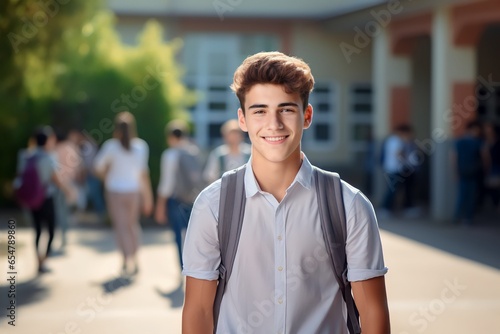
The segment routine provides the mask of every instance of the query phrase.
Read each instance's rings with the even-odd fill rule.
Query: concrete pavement
[[[69,243],[64,254],[58,254],[59,239],[54,240],[55,254],[48,263],[53,272],[38,276],[35,269],[36,265],[33,247],[33,230],[20,227],[16,228],[16,308],[15,327],[10,325],[6,316],[9,303],[7,278],[6,229],[2,220],[0,260],[6,278],[0,281],[0,333],[42,334],[111,333],[180,333],[181,313],[183,294],[173,234],[164,227],[148,225],[144,228],[143,243],[140,253],[141,266],[139,275],[133,281],[119,277],[120,257],[116,250],[113,232],[107,227],[89,224],[74,225],[69,233]],[[390,270],[386,278],[391,312],[392,333],[401,334],[426,333],[453,334],[500,333],[500,264],[498,260],[500,252],[500,224],[489,223],[468,229],[419,221],[390,220],[380,222],[386,262]]]

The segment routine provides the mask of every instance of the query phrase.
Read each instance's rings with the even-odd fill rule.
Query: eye
[[[259,109],[258,109],[254,111],[253,114],[262,114],[266,111]]]
[[[285,108],[280,111],[283,113],[292,113],[296,110],[289,108]]]

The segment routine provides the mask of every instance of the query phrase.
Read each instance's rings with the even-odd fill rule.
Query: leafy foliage
[[[0,118],[0,131],[10,139],[0,143],[0,149],[4,157],[11,157],[0,162],[0,184],[4,185],[3,195],[9,195],[8,187],[15,173],[16,151],[25,146],[32,129],[38,124],[49,124],[62,129],[78,128],[99,143],[112,136],[112,122],[117,112],[127,110],[136,116],[139,136],[146,140],[150,146],[150,163],[153,185],[158,180],[161,151],[165,148],[164,125],[173,117],[187,117],[184,109],[194,102],[194,97],[181,83],[181,70],[174,59],[182,44],[177,40],[166,43],[163,38],[161,25],[153,21],[146,24],[136,46],[124,45],[115,30],[113,14],[103,10],[99,0],[74,1],[64,0],[7,0],[0,4],[0,34],[7,37],[0,41]]]

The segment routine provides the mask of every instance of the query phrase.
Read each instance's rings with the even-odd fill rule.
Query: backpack
[[[179,162],[178,173],[176,177],[176,185],[174,191],[174,197],[185,203],[192,204],[205,185],[202,176],[202,166],[198,156],[199,150],[193,145],[188,147],[179,149]]]
[[[46,191],[45,187],[42,183],[39,175],[37,166],[38,158],[36,154],[34,154],[27,159],[26,165],[20,177],[20,185],[15,190],[15,195],[16,199],[20,205],[31,210],[38,210],[42,205],[46,196]]]
[[[345,212],[340,178],[338,174],[330,172],[314,167],[313,171],[315,179],[318,204],[321,224],[327,252],[333,265],[335,277],[338,283],[339,288],[347,307],[347,326],[350,334],[360,334],[359,314],[351,292],[351,285],[347,278],[347,263],[345,247],[347,237]],[[225,291],[225,287],[230,277],[236,254],[243,221],[246,200],[244,186],[245,165],[237,169],[226,173],[222,178],[219,209],[218,234],[220,244],[221,260],[218,283],[214,304],[214,334],[216,331],[222,298]]]

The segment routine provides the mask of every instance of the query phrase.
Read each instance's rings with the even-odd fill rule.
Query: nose
[[[270,130],[278,130],[283,129],[283,125],[282,121],[281,116],[279,113],[275,112],[276,113],[269,113],[268,116],[269,117],[268,126]]]

